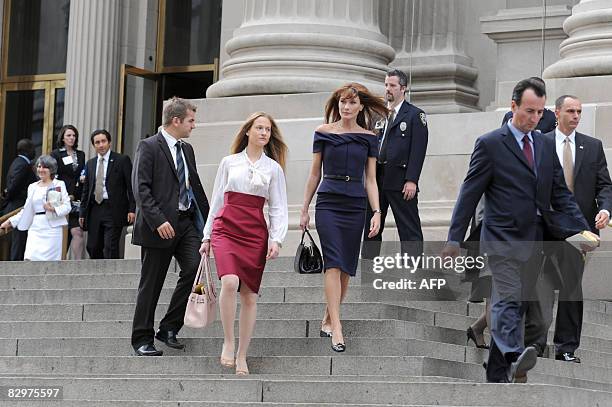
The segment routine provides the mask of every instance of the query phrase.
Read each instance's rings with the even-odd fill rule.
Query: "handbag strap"
[[[302,235],[300,244],[303,244],[304,242],[304,238],[306,234],[307,234],[310,240],[311,244],[315,242],[314,241],[308,229],[306,228],[304,228]]]
[[[204,267],[205,283],[206,288],[205,289],[205,296],[209,302],[216,300],[217,296],[216,287],[212,278],[210,267],[209,257],[205,255],[203,258]]]
[[[202,276],[202,272],[204,261],[204,257],[206,256],[202,256],[201,260],[198,267],[196,276],[193,283],[191,292],[194,292],[197,285],[201,283],[200,282]]]

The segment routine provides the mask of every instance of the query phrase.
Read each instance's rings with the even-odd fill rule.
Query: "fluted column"
[[[225,46],[230,57],[222,67],[222,80],[207,89],[207,97],[219,97],[243,95],[301,93],[329,91],[349,81],[357,81],[381,93],[387,66],[394,56],[394,51],[387,43],[379,28],[378,14],[379,0],[245,0],[245,16],[242,24]]]
[[[544,70],[544,78],[563,78],[608,75],[612,75],[612,0],[581,0],[572,10],[572,15],[565,20],[563,28],[569,37],[561,43],[559,50],[561,59]]]
[[[380,4],[383,17],[382,32],[388,36],[389,44],[396,50],[396,58],[391,65],[408,73],[412,72],[411,101],[429,112],[438,113],[476,111],[479,93],[473,86],[477,76],[477,71],[472,65],[472,59],[465,54],[464,45],[465,5],[454,0],[389,0]]]
[[[68,37],[64,123],[75,125],[82,134],[80,146],[87,152],[89,133],[98,128],[106,128],[114,138],[117,133],[119,72],[120,68],[121,4],[121,0],[70,0],[70,23]]]

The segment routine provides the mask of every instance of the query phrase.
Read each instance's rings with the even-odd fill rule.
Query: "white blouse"
[[[281,244],[285,237],[288,227],[288,209],[285,177],[281,166],[275,161],[264,154],[253,164],[249,159],[244,149],[243,152],[224,157],[219,166],[215,180],[209,215],[203,233],[203,240],[209,240],[211,235],[214,219],[223,205],[225,192],[237,192],[264,197],[268,204],[269,226],[269,240]]]

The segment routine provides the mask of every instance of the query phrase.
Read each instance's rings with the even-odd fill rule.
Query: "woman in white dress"
[[[232,155],[222,158],[215,181],[210,211],[203,233],[203,241],[200,252],[208,256],[211,246],[214,253],[217,272],[222,284],[220,299],[220,312],[224,333],[224,341],[220,361],[223,366],[236,368],[236,375],[249,375],[246,357],[256,319],[256,303],[263,272],[267,260],[277,257],[288,227],[288,214],[285,177],[283,171],[287,149],[276,123],[270,115],[260,112],[251,115],[240,129],[231,148]],[[239,347],[234,359],[234,323],[236,311],[236,291],[240,291]],[[268,202],[269,227],[263,215],[263,205]]]
[[[63,181],[54,179],[57,169],[57,161],[49,155],[42,155],[36,162],[37,174],[41,180],[29,185],[26,201],[21,211],[3,223],[0,227],[8,229],[15,228],[23,231],[28,230],[28,236],[24,256],[24,260],[39,261],[61,260],[62,250],[63,226],[68,225],[67,216],[71,209],[70,200]]]

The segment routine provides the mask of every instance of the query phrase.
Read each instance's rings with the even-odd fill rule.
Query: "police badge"
[[[427,126],[427,122],[426,115],[424,112],[421,112],[419,115],[421,121],[423,125],[424,126],[426,127]]]
[[[402,132],[406,130],[407,129],[407,125],[406,122],[401,122],[400,125],[400,129]]]

